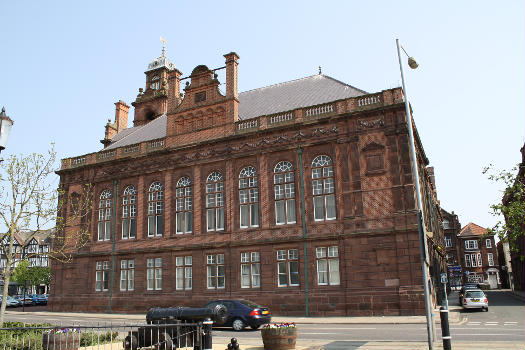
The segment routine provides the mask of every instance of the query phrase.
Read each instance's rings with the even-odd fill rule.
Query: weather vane
[[[167,42],[162,36],[160,36],[160,40],[163,44],[162,49],[162,56],[166,55],[165,54],[165,50]]]

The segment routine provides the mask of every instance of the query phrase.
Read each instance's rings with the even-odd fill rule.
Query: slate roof
[[[264,115],[268,115],[331,102],[367,94],[366,92],[322,74],[316,75],[239,93],[239,120],[245,120]],[[166,131],[167,115],[163,115],[142,126],[124,129],[112,138],[112,144],[103,150],[108,150],[166,137]]]
[[[460,234],[459,232],[458,237],[463,236],[481,236],[486,235],[488,231],[487,229],[480,226],[471,222],[461,229]]]

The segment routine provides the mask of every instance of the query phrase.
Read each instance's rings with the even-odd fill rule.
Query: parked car
[[[46,305],[48,300],[48,295],[46,294],[39,294],[41,295],[36,295],[36,303],[34,304],[41,305]]]
[[[7,299],[6,303],[6,307],[16,307],[20,305],[18,301],[18,300],[11,296],[8,296]],[[0,296],[0,303],[2,302],[3,298],[4,297]]]
[[[488,300],[485,294],[482,290],[478,289],[472,289],[470,290],[466,290],[464,295],[462,299],[461,305],[466,309],[475,308],[480,308],[488,312]]]
[[[266,324],[271,322],[271,314],[269,309],[251,301],[239,299],[233,300],[217,300],[207,303],[205,307],[210,308],[214,308],[215,306],[220,304],[225,306],[228,311],[228,317],[225,323],[220,326],[231,327],[236,331],[242,331],[246,326],[250,326],[253,329],[258,329],[261,325]]]
[[[479,284],[473,283],[466,283],[466,284],[462,286],[459,292],[459,302],[460,306],[462,304],[462,300],[464,295],[467,290],[479,289]]]
[[[23,295],[15,295],[17,296],[13,296],[19,301],[20,305],[20,306],[25,305],[33,305],[33,298],[28,295],[25,296],[25,300]]]

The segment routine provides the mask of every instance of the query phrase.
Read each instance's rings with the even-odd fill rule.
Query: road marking
[[[516,324],[519,322],[510,321],[506,321],[503,323],[508,324]]]

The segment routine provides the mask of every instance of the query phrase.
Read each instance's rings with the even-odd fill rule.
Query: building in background
[[[498,259],[500,270],[500,276],[501,284],[502,288],[509,288],[514,290],[514,284],[513,280],[514,280],[512,269],[510,248],[508,242],[499,241],[497,244],[498,255]]]
[[[238,93],[238,55],[234,52],[225,55],[226,84],[223,92],[215,70],[199,64],[186,78],[166,56],[164,52],[150,63],[146,71],[146,81],[132,105],[134,109],[133,127],[127,128],[129,107],[123,100],[116,103],[115,121],[106,125],[102,151],[63,160],[59,175],[62,188],[71,194],[82,190],[82,184],[93,183],[95,195],[91,224],[92,240],[77,253],[71,264],[52,263],[52,292],[48,306],[51,311],[142,312],[153,306],[200,306],[215,298],[246,298],[271,308],[275,315],[424,315],[424,304],[416,205],[403,92],[398,88],[369,93],[320,73],[316,75],[244,92]],[[440,285],[438,275],[446,270],[441,214],[431,168],[416,130],[417,163],[420,168],[432,281],[435,287]]]
[[[460,249],[457,236],[461,230],[461,225],[457,216],[452,210],[451,214],[442,208],[441,212],[443,219],[444,240],[449,280],[449,285],[453,288],[458,288],[463,284],[462,279],[463,272],[461,264]]]
[[[500,283],[499,274],[499,268],[497,250],[493,235],[489,235],[487,229],[473,223],[470,223],[461,229],[461,233],[457,236],[460,249],[460,255],[462,260],[463,276],[464,283],[473,283],[488,284],[492,290],[499,287]]]

